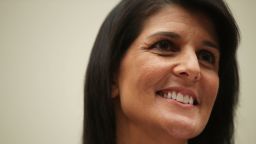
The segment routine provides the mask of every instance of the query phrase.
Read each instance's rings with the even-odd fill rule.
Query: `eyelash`
[[[211,52],[207,50],[199,50],[201,51],[197,52],[197,55],[198,59],[206,62],[213,65],[216,63],[216,56]]]
[[[160,40],[153,44],[150,48],[156,50],[160,52],[159,54],[162,55],[168,55],[179,51],[179,48],[176,46],[175,45],[172,41],[165,39],[164,40]]]
[[[180,51],[180,47],[179,49],[172,41],[167,39],[163,39],[156,42],[152,45],[151,44],[150,49],[154,50],[155,52],[156,53],[162,56],[168,56]],[[202,49],[195,54],[197,54],[197,58],[205,63],[213,65],[215,65],[216,61],[216,57],[214,53],[208,50]]]

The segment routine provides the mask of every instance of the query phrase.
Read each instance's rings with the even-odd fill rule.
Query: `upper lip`
[[[184,95],[188,95],[192,97],[199,105],[200,102],[198,96],[194,91],[188,88],[182,87],[167,87],[169,88],[165,88],[157,90],[156,93],[161,92],[170,92],[174,91],[178,93],[180,93]]]

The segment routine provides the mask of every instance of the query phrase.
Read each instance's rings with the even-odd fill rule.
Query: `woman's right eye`
[[[170,40],[161,40],[157,42],[152,45],[151,48],[152,49],[160,54],[170,54],[176,52],[180,51],[179,50]]]

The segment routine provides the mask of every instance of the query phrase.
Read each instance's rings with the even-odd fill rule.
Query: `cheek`
[[[151,57],[150,55],[147,55],[147,57],[136,57],[132,59],[125,59],[120,68],[119,83],[119,87],[121,107],[122,107],[124,112],[128,114],[129,112],[129,115],[140,113],[138,110],[143,110],[147,109],[149,113],[149,109],[154,106],[155,98],[155,92],[158,87],[159,87],[159,83],[161,83],[166,75],[166,67],[164,63],[159,59],[155,57]]]
[[[209,110],[211,110],[215,102],[217,95],[219,87],[219,78],[217,74],[213,73],[206,75],[204,81],[202,89],[203,91],[203,95],[202,95],[204,98],[206,106],[207,104],[209,108]]]
[[[151,89],[152,90],[156,89],[156,87],[159,81],[161,81],[162,78],[164,74],[162,73],[164,72],[162,68],[156,64],[149,64],[147,65],[141,66],[140,70],[137,71],[138,76],[136,82],[137,80],[137,86],[138,88],[143,87],[147,89]]]
[[[121,68],[121,74],[119,78],[120,80],[120,84],[125,83],[127,83],[122,85],[127,87],[127,84],[134,88],[136,90],[148,89],[147,90],[154,88],[157,84],[165,75],[166,71],[163,69],[166,69],[165,63],[160,60],[159,58],[148,55],[145,56],[141,55],[143,56],[133,58],[133,59],[130,58],[125,60]]]

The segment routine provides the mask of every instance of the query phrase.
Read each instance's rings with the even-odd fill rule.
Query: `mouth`
[[[169,91],[165,90],[161,90],[159,91],[158,92],[157,90],[156,95],[166,99],[170,99],[178,102],[184,104],[191,105],[195,106],[199,104],[197,99],[193,96],[189,94],[184,93],[179,91],[173,91],[175,90]]]

